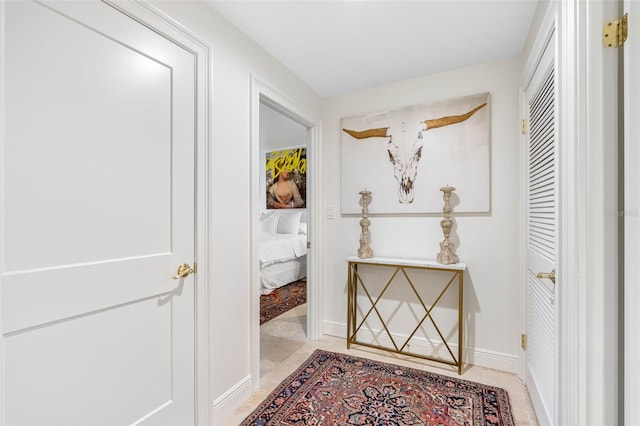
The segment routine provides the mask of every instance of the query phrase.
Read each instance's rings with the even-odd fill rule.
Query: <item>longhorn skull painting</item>
[[[441,195],[438,188],[448,185],[456,186],[461,205],[455,209],[459,212],[485,212],[489,210],[489,149],[488,92],[484,94],[408,107],[397,110],[342,119],[342,213],[357,213],[357,198],[352,195],[365,188],[373,192],[372,214],[374,205],[378,207],[374,213],[435,213],[441,210]]]

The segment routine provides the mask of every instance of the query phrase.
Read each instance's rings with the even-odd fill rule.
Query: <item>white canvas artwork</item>
[[[359,192],[365,189],[372,192],[372,200],[369,209],[370,214],[425,213],[440,213],[442,209],[442,196],[441,187],[452,186],[456,188],[452,201],[456,212],[490,212],[490,115],[489,92],[475,95],[411,106],[399,109],[341,118],[341,213],[346,214],[359,214],[361,207],[359,203]]]

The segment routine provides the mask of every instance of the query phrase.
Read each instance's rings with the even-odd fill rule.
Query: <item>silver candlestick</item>
[[[366,190],[366,189],[358,193],[362,196],[359,203],[362,207],[362,218],[360,221],[360,225],[362,229],[360,236],[360,246],[358,250],[358,258],[370,258],[374,257],[373,252],[370,246],[371,241],[370,230],[369,232],[370,221],[368,218],[368,206],[371,201],[371,192]]]
[[[443,231],[444,239],[440,244],[441,249],[437,256],[437,261],[442,264],[453,264],[458,263],[459,259],[454,250],[454,245],[449,239],[453,223],[451,219],[452,215],[452,209],[450,203],[450,199],[451,193],[456,189],[453,187],[447,186],[439,189],[444,193],[444,203],[443,212],[444,218],[440,223]]]

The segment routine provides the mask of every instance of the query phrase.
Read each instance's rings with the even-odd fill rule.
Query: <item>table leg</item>
[[[347,349],[350,349],[350,344],[352,329],[352,288],[353,282],[352,284],[353,279],[352,274],[352,265],[349,261],[348,266],[348,271],[347,294]]]
[[[463,341],[463,332],[464,326],[463,322],[464,318],[463,313],[463,272],[459,270],[458,275],[458,291],[459,295],[458,318],[459,327],[458,334],[458,374],[461,375],[462,373],[462,361],[463,347],[462,349]]]

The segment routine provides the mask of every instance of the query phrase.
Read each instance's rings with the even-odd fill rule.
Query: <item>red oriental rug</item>
[[[269,294],[260,296],[260,325],[302,304],[306,303],[306,278],[286,285],[275,290]]]
[[[241,425],[374,425],[379,426],[426,425],[514,425],[507,391],[503,389],[414,369],[326,351],[316,350],[300,367],[277,387]]]

